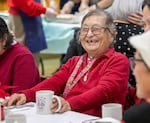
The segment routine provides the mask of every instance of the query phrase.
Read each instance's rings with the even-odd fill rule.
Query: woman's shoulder
[[[115,51],[115,49],[113,48],[111,48],[110,53],[110,59],[119,60],[121,60],[128,61],[127,55],[126,57],[124,54],[123,54],[119,52]]]
[[[5,59],[9,58],[13,61],[16,61],[17,58],[20,62],[20,59],[22,61],[23,60],[27,61],[26,60],[30,61],[28,60],[34,60],[32,53],[28,50],[30,49],[26,49],[28,48],[23,45],[17,42],[17,43],[11,46],[12,47],[8,49],[4,55]]]
[[[110,55],[107,60],[110,62],[108,63],[115,64],[124,64],[125,66],[129,65],[129,61],[127,57],[123,54],[119,52],[117,52],[114,50]]]
[[[30,56],[32,54],[30,50],[25,46],[22,44],[18,42],[15,42],[17,43],[12,46],[12,50],[10,50],[16,54],[21,55],[29,54]]]

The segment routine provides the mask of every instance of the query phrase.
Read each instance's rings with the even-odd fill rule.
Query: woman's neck
[[[93,53],[88,53],[88,58],[96,58],[100,55],[102,54],[100,52],[99,54]]]

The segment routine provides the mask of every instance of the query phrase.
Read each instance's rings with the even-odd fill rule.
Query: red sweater
[[[40,77],[39,74],[38,69],[34,61],[34,59],[31,52],[24,46],[18,43],[14,45],[9,49],[2,55],[0,55],[0,81],[2,84],[3,85],[12,85],[17,86],[17,87],[11,90],[10,93],[10,94],[18,91],[21,90],[30,88],[34,86],[40,81]]]
[[[115,52],[113,48],[111,48],[108,52],[101,56],[95,61],[88,74],[88,78],[86,82],[85,82],[82,77],[79,81],[70,92],[65,99],[70,103],[72,111],[73,110],[79,112],[97,116],[101,116],[101,105],[105,103],[113,102],[117,102],[123,104],[125,103],[125,99],[127,91],[128,80],[129,74],[129,63],[127,58],[123,55],[119,53]],[[36,86],[30,89],[23,91],[23,92],[27,97],[27,101],[35,101],[35,92],[39,90],[47,89],[52,90],[54,91],[56,95],[62,95],[63,92],[67,81],[74,68],[76,64],[79,59],[79,56],[74,56],[65,64],[62,67],[59,71],[50,78],[42,82]],[[85,54],[84,57],[84,62],[79,69],[80,72],[86,65],[87,63],[87,54]]]
[[[38,3],[33,0],[7,0],[7,4],[9,7],[9,13],[12,14],[18,14],[18,10],[20,9],[21,10],[25,13],[30,16],[37,16],[41,14],[45,14],[46,12],[46,8],[42,6],[42,5]]]

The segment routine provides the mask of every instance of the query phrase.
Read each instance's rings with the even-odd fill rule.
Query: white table
[[[17,109],[12,109],[11,112],[16,113],[23,114],[25,115],[27,119],[27,123],[81,123],[86,120],[97,119],[99,119],[101,121],[111,121],[113,123],[118,123],[120,122],[111,118],[105,118],[101,119],[98,117],[84,114],[72,111],[70,111],[60,114],[57,113],[55,114],[41,115],[36,113],[36,106],[33,107],[28,107]],[[2,121],[2,123],[5,123],[5,121]],[[95,122],[91,122],[89,123],[93,123]]]

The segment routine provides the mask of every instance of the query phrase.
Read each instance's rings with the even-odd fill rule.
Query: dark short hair
[[[107,12],[103,10],[99,9],[94,10],[89,12],[83,17],[82,22],[82,24],[81,22],[82,25],[86,18],[87,18],[94,15],[99,16],[101,16],[105,18],[105,23],[108,28],[115,28],[113,21],[113,17]]]
[[[0,39],[4,38],[5,33],[7,36],[7,40],[5,45],[4,48],[7,49],[10,47],[11,47],[11,45],[13,42],[13,37],[11,33],[9,31],[6,23],[3,18],[0,17]]]
[[[146,6],[148,6],[149,10],[150,8],[150,0],[144,0],[142,5],[142,9]]]

